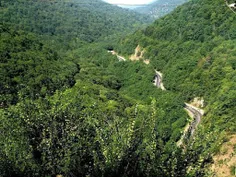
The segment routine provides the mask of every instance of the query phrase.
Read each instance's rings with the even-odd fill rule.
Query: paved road
[[[126,61],[126,59],[124,57],[117,55],[117,59],[120,61]]]
[[[181,138],[177,143],[177,145],[181,145],[183,141],[183,139],[188,135],[188,131],[190,133],[190,137],[192,137],[196,129],[199,124],[204,113],[204,110],[198,108],[191,105],[187,103],[185,103],[185,109],[190,113],[193,120],[189,125],[185,131],[184,132]],[[154,81],[153,81],[155,86],[162,89],[162,90],[166,90],[163,84],[162,79],[162,73],[158,71],[155,70],[155,76]],[[120,56],[114,51],[107,51],[115,55],[116,55],[118,60],[121,61],[126,61],[126,59],[124,57]]]
[[[116,55],[118,60],[121,61],[125,61],[127,60],[123,57],[119,55],[114,51],[112,51],[114,50],[110,51],[109,50],[107,51],[113,55]]]
[[[155,76],[154,81],[153,81],[155,86],[162,89],[162,90],[166,90],[163,84],[162,79],[162,73],[158,71],[155,70]]]
[[[177,142],[177,146],[181,146],[183,144],[183,140],[186,138],[190,138],[188,136],[192,137],[200,122],[202,117],[203,117],[204,113],[204,110],[198,108],[191,105],[187,103],[185,103],[185,108],[189,113],[190,117],[194,120],[191,123],[187,124],[182,136],[181,137],[179,141]]]
[[[203,110],[193,106],[189,104],[185,103],[185,108],[192,113],[193,117],[192,116],[193,120],[191,123],[188,131],[190,132],[190,136],[194,136],[193,135],[196,129],[199,124],[204,113],[204,111]]]

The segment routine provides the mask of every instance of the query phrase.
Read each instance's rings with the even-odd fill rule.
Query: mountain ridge
[[[148,16],[143,16],[130,10],[117,7],[99,0],[94,1],[92,0],[87,1],[83,0],[59,1],[25,1],[27,0],[19,1],[1,1],[1,23],[9,24],[14,26],[18,29],[24,29],[24,30],[40,34],[57,35],[72,37],[78,37],[89,42],[105,37],[104,35],[122,34],[122,32],[131,32],[136,29],[137,26],[141,26],[151,22]],[[63,27],[67,25],[67,29]],[[12,15],[15,18],[11,18]]]
[[[184,3],[188,1],[189,0],[168,0],[170,1],[162,0],[157,0],[153,2],[152,3],[142,7],[139,7],[135,9],[134,10],[140,13],[149,15],[156,19],[168,14],[168,13],[172,12],[175,8]]]

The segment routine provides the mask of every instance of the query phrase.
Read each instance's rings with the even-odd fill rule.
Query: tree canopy
[[[61,174],[66,177],[77,176],[132,176],[136,177],[149,176],[161,176],[165,177],[174,176],[205,176],[209,174],[208,166],[212,161],[212,156],[219,151],[221,144],[227,140],[226,135],[235,134],[235,106],[236,101],[235,84],[236,29],[235,16],[221,0],[194,0],[187,3],[145,28],[142,27],[150,21],[148,17],[107,4],[99,0],[44,1],[4,0],[0,2],[1,23],[0,28],[1,37],[0,42],[1,73],[0,78],[1,95],[0,100],[0,170],[3,177],[17,176],[21,177],[54,176]],[[184,109],[184,103],[192,101],[196,97],[203,97],[205,114],[193,137],[189,136],[185,139],[182,147],[177,146],[186,125],[192,121]],[[128,58],[138,45],[145,52],[141,61],[120,61],[107,50],[114,50]],[[167,90],[163,91],[152,84],[156,70],[163,72],[163,81]],[[149,65],[142,63],[146,59],[151,60]],[[135,30],[139,30],[134,33],[129,33]]]

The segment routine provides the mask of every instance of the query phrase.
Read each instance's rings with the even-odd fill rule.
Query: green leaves
[[[73,62],[67,61],[63,57],[63,59],[55,52],[45,46],[39,41],[35,35],[31,34],[27,34],[23,32],[12,31],[8,28],[9,31],[1,34],[2,36],[0,42],[0,44],[5,47],[0,50],[2,63],[1,64],[1,94],[5,95],[2,103],[6,106],[10,104],[16,104],[18,100],[17,92],[20,92],[26,96],[34,99],[40,96],[51,95],[56,89],[60,89],[64,87],[69,87],[73,86],[74,82],[74,78],[73,77],[78,70],[77,66]],[[5,27],[0,27],[3,29]]]
[[[84,41],[91,42],[101,39],[110,35],[122,35],[126,32],[130,32],[145,24],[150,22],[152,20],[147,16],[143,15],[127,10],[116,7],[101,1],[87,0],[89,1],[75,0],[69,2],[65,1],[50,2],[44,1],[28,1],[24,0],[22,1],[16,1],[12,2],[6,1],[2,1],[3,6],[1,12],[1,21],[4,23],[10,24],[16,28],[42,35],[54,36],[55,35],[67,41],[78,37]]]

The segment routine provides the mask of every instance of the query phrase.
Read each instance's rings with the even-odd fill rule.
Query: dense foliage
[[[144,17],[137,17],[134,13],[99,2],[93,3],[84,2],[83,6],[77,3],[29,1],[1,1],[1,18],[3,23],[1,27],[1,105],[0,128],[1,132],[0,139],[0,170],[2,176],[49,176],[59,174],[67,176],[143,176],[159,174],[163,176],[177,173],[170,165],[165,165],[170,162],[169,152],[177,148],[174,144],[180,138],[181,130],[186,124],[187,117],[182,107],[183,100],[177,95],[170,92],[163,93],[152,85],[153,69],[139,62],[135,63],[129,62],[122,63],[104,49],[110,46],[106,41],[92,44],[88,43],[102,36],[106,38],[111,34],[115,34],[117,29],[125,31],[131,30],[142,23],[136,20]],[[74,21],[83,20],[79,26]],[[112,21],[107,20],[108,16]],[[36,22],[31,18],[36,18]]]
[[[73,60],[80,68],[79,72],[74,76],[76,83],[73,87],[57,91],[52,94],[41,95],[37,91],[38,97],[33,99],[26,94],[20,94],[24,91],[18,92],[18,103],[1,110],[1,157],[1,171],[4,176],[43,176],[59,174],[81,176],[89,175],[94,176],[138,176],[159,174],[168,176],[175,173],[171,165],[165,166],[169,161],[170,151],[177,148],[174,144],[180,137],[181,128],[186,124],[187,117],[182,107],[183,100],[175,99],[177,95],[168,92],[163,94],[151,84],[151,70],[149,80],[143,77],[143,71],[150,70],[138,61],[135,65],[131,62],[123,63],[118,61],[115,57],[111,55],[98,44],[85,46],[69,52],[74,56]],[[136,93],[136,89],[140,83],[151,91],[141,90]],[[55,70],[47,64],[46,68]],[[132,81],[135,87],[129,87]],[[54,75],[47,75],[54,79]],[[126,80],[130,74],[132,77]],[[127,88],[130,92],[125,91]]]
[[[204,168],[211,160],[212,155],[223,141],[226,133],[235,133],[235,115],[233,111],[235,107],[235,67],[235,18],[228,8],[223,8],[221,0],[195,0],[175,10],[172,14],[157,21],[146,29],[137,32],[115,45],[109,36],[115,34],[120,30],[124,32],[132,31],[136,25],[141,26],[145,17],[137,17],[134,13],[112,6],[100,1],[36,1],[12,0],[10,1],[1,1],[1,23],[0,30],[1,34],[0,45],[1,67],[0,130],[0,176],[6,177],[27,176],[54,176],[58,174],[69,177],[78,176],[167,176],[205,176]],[[204,97],[206,104],[206,115],[193,139],[186,139],[184,143],[184,150],[176,145],[189,118],[184,109],[184,102],[188,101],[197,96]],[[126,56],[130,55],[138,44],[145,50],[145,57],[151,60],[150,66],[138,61],[119,62],[116,56],[106,51],[115,47]],[[154,69],[162,70],[164,74],[164,83],[167,90],[163,91],[153,86]]]
[[[16,29],[22,29],[39,34],[48,35],[59,35],[61,40],[62,37],[72,39],[78,38],[90,42],[112,35],[118,35],[133,31],[137,26],[144,25],[151,21],[147,16],[141,15],[132,11],[113,6],[100,0],[73,0],[67,1],[61,0],[57,1],[25,0],[2,0],[0,6],[1,10],[0,15],[1,13],[0,20],[5,24],[13,24]]]
[[[0,26],[1,36],[0,42],[1,46],[0,50],[1,62],[1,82],[0,86],[1,90],[1,106],[4,107],[8,105],[17,103],[18,98],[18,94],[22,94],[27,97],[34,99],[48,94],[51,95],[53,94],[55,90],[59,89],[73,86],[75,82],[74,76],[79,70],[79,65],[76,64],[67,57],[63,58],[55,51],[48,46],[44,44],[37,39],[37,36],[31,33],[26,33],[22,31],[15,31],[8,28],[9,27]]]
[[[162,18],[143,30],[139,31],[125,39],[121,40],[122,46],[118,49],[126,55],[131,55],[138,44],[145,50],[145,54],[144,59],[151,59],[151,65],[164,73],[164,82],[167,89],[176,93],[180,93],[185,100],[189,101],[195,97],[203,97],[205,101],[205,109],[206,113],[203,120],[197,136],[192,147],[194,152],[198,152],[198,155],[193,163],[192,171],[198,170],[201,171],[205,164],[202,158],[217,152],[219,146],[225,139],[226,133],[235,134],[235,111],[236,96],[235,92],[236,82],[235,77],[236,73],[235,69],[236,45],[236,15],[227,7],[223,1],[217,0],[196,0],[187,3],[177,9],[171,14]],[[194,171],[192,175],[198,173]]]

